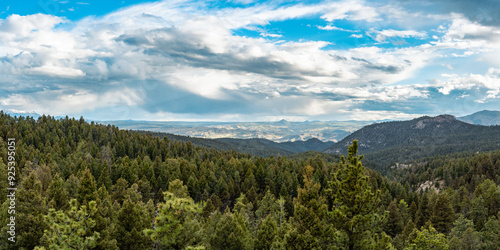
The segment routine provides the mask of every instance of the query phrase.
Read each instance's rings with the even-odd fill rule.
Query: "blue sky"
[[[117,120],[121,119],[206,121],[341,120],[407,119],[424,115],[451,114],[461,116],[485,109],[500,110],[500,16],[496,12],[500,7],[498,0],[435,0],[411,1],[407,0],[277,1],[199,1],[181,0],[159,1],[132,1],[58,0],[20,1],[6,0],[0,3],[0,108],[14,112],[35,112],[40,114],[82,116],[94,120]]]

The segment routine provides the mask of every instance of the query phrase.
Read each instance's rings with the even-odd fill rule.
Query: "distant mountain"
[[[34,118],[35,120],[43,115],[41,115],[35,112],[17,112],[10,110],[4,110],[5,113],[10,115],[14,117],[14,116],[18,117],[22,116],[26,117],[29,116]]]
[[[363,127],[327,149],[325,152],[332,153],[342,153],[346,152],[348,146],[353,140],[357,139],[359,143],[359,153],[365,155],[375,168],[385,167],[389,164],[411,160],[438,154],[443,155],[452,153],[486,151],[500,149],[500,126],[491,126],[491,127],[469,124],[458,120],[454,117],[450,115],[441,115],[434,117],[426,116],[407,121],[399,121],[378,123]]]
[[[219,139],[209,139],[192,137],[177,135],[166,133],[151,132],[145,131],[139,131],[142,133],[150,133],[154,136],[158,136],[161,138],[166,137],[170,140],[174,140],[186,142],[191,141],[194,145],[212,148],[219,150],[235,150],[242,153],[247,153],[258,156],[267,157],[272,155],[276,156],[277,155],[285,156],[308,151],[323,151],[335,143],[333,142],[323,142],[315,138],[304,141],[299,141],[278,143],[265,139],[256,138],[248,139],[221,138]]]
[[[483,110],[467,116],[460,117],[456,118],[461,121],[473,124],[489,126],[494,125],[500,125],[500,111],[497,111]]]
[[[164,121],[145,121],[121,120],[119,121],[101,121],[98,123],[116,125],[122,129],[137,130],[143,130],[173,134],[201,138],[208,138],[212,139],[221,138],[230,138],[245,139],[260,138],[270,140],[276,142],[301,141],[306,141],[312,138],[316,138],[324,142],[329,141],[337,142],[363,126],[373,123],[373,121],[319,121],[291,122],[286,120],[282,120],[275,122],[200,122]]]

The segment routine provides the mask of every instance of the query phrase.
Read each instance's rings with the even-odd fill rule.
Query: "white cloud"
[[[327,12],[321,16],[324,19],[329,22],[336,20],[346,19],[351,20],[364,20],[369,22],[373,22],[381,20],[378,12],[376,8],[369,6],[367,6],[366,2],[358,0],[352,0],[348,1],[333,2],[326,6],[325,12]]]
[[[484,52],[494,50],[498,50],[500,47],[500,27],[482,25],[476,22],[472,22],[465,18],[460,16],[454,18],[451,24],[446,31],[445,35],[438,41],[433,43],[438,47],[444,49],[455,49],[468,50],[463,56],[467,56],[473,53],[480,52]]]
[[[358,109],[353,109],[355,110],[344,110],[344,112],[349,114],[352,120],[366,121],[375,120],[383,120],[387,119],[392,120],[406,120],[415,118],[420,117],[427,114],[410,114],[398,111],[370,111]]]
[[[450,48],[458,48],[450,56],[472,56],[486,48],[498,52],[497,29],[458,19],[441,31],[442,37],[432,44],[394,48],[361,46],[351,49],[341,49],[335,41],[303,40],[287,41],[286,33],[266,26],[273,22],[315,16],[319,16],[330,24],[316,27],[325,30],[354,31],[332,25],[334,21],[342,19],[359,24],[374,23],[389,15],[382,6],[362,1],[323,2],[316,4],[288,4],[280,6],[270,2],[256,4],[246,8],[228,8],[210,9],[201,1],[174,0],[141,4],[123,9],[102,17],[89,17],[73,23],[58,17],[40,14],[29,16],[14,15],[0,22],[0,72],[4,75],[0,82],[24,83],[25,91],[4,96],[0,101],[13,109],[57,113],[80,112],[124,104],[134,106],[162,102],[145,98],[159,89],[180,90],[198,97],[205,102],[229,103],[235,100],[241,102],[243,112],[255,112],[263,117],[275,105],[288,106],[286,114],[295,117],[305,114],[323,116],[351,108],[354,103],[375,100],[387,103],[428,97],[425,87],[414,85],[397,86],[400,82],[412,79]],[[488,89],[488,99],[498,95],[497,77],[493,71],[483,76],[473,75],[447,79],[436,84],[442,94],[448,94],[454,89],[467,88],[466,81],[472,80]],[[393,29],[368,29],[367,36],[372,35],[380,43],[394,37],[423,39],[429,35],[425,32],[397,26]],[[165,105],[155,107],[145,112],[170,114],[178,112]],[[259,37],[238,36],[234,31],[242,28],[256,31]],[[150,90],[139,87],[140,82],[156,81],[163,87]],[[362,38],[364,34],[350,34],[354,38]],[[179,106],[186,105],[187,100],[179,100]],[[406,16],[401,11],[399,23]],[[52,84],[44,87],[48,78]],[[398,112],[387,115],[399,116]],[[65,22],[64,28],[57,25]]]
[[[498,95],[500,92],[500,69],[490,68],[484,75],[474,74],[469,74],[468,76],[450,75],[442,75],[449,79],[443,80],[436,79],[433,84],[433,86],[437,87],[439,92],[444,95],[448,95],[454,90],[468,90],[472,88],[486,88],[488,95],[483,98],[484,99],[476,100],[483,102],[487,99],[500,98]]]
[[[407,38],[413,37],[416,38],[422,39],[427,37],[427,36],[426,32],[421,32],[413,30],[395,30],[391,29],[378,31],[374,29],[371,29],[370,32],[375,34],[375,40],[379,42],[384,42],[390,38],[392,37]]]
[[[319,28],[317,29],[324,30],[328,30],[328,31],[332,30],[336,30],[348,32],[355,32],[357,31],[345,29],[337,27],[332,25],[320,26],[319,25],[315,27]]]
[[[261,36],[266,37],[278,38],[283,37],[282,35],[278,34],[264,33],[260,33]]]
[[[114,90],[102,93],[96,93],[85,89],[67,90],[50,90],[38,92],[34,95],[13,94],[5,98],[0,99],[0,104],[5,107],[9,107],[9,109],[20,110],[24,111],[29,110],[41,114],[61,115],[72,114],[98,108],[118,105],[123,106],[132,106],[140,104],[143,102],[141,94],[134,90],[126,88],[119,90]]]

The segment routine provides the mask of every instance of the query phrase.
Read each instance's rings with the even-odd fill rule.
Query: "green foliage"
[[[356,154],[357,142],[348,150],[348,156],[339,163],[337,155],[306,153],[292,156],[263,158],[240,153],[234,150],[223,151],[195,146],[195,144],[155,137],[148,133],[119,130],[115,127],[66,118],[57,120],[49,116],[38,118],[14,118],[0,112],[0,164],[4,169],[7,137],[16,137],[16,175],[18,179],[16,197],[16,243],[0,242],[0,249],[32,249],[37,246],[49,247],[48,235],[43,237],[45,231],[50,231],[56,226],[43,220],[53,212],[72,218],[69,200],[79,200],[77,212],[95,202],[97,206],[85,222],[95,221],[80,238],[80,242],[99,234],[92,245],[96,249],[147,249],[155,246],[161,249],[255,249],[389,249],[393,246],[402,249],[430,239],[440,239],[439,232],[448,239],[450,248],[462,248],[469,244],[478,249],[495,249],[499,244],[498,208],[500,204],[500,151],[456,154],[451,156],[435,156],[412,162],[387,171],[389,178],[364,167]],[[419,154],[418,148],[393,149],[378,159],[369,154],[363,160],[395,162],[398,158],[408,160]],[[6,237],[9,205],[5,198],[1,207],[2,235]],[[154,240],[150,237],[156,232],[166,235],[167,228],[172,236]],[[437,235],[426,226],[427,231],[414,229],[426,225],[436,227]],[[429,192],[422,188],[426,181],[432,181]],[[179,222],[180,230],[173,230],[172,222]],[[172,207],[182,208],[163,211],[167,203]],[[462,215],[455,223],[453,214]],[[438,155],[441,148],[433,147]]]
[[[313,181],[313,173],[314,169],[310,166],[306,166],[305,173],[303,177],[304,187],[298,189],[298,196],[294,203],[294,215],[290,222],[293,230],[289,231],[285,237],[286,245],[287,248],[305,249],[322,248],[336,243],[338,234],[337,230],[333,228],[333,225],[326,223],[328,210],[325,198],[320,195],[320,191],[321,185]]]
[[[57,175],[52,179],[52,181],[49,186],[47,191],[46,198],[48,204],[50,208],[53,208],[57,210],[64,210],[68,208],[69,203],[69,199],[67,191],[65,188],[65,183],[63,179]]]
[[[500,245],[500,221],[493,216],[489,218],[489,219],[485,224],[484,228],[483,229],[479,234],[479,236],[483,244],[482,247],[484,249],[494,249],[499,247]]]
[[[448,242],[444,234],[440,233],[432,227],[426,228],[421,228],[421,230],[417,230],[415,239],[413,239],[411,243],[407,249],[410,250],[418,249],[421,250],[427,250],[436,249],[445,250],[449,249]]]
[[[49,209],[48,213],[45,217],[45,219],[50,228],[45,231],[43,238],[51,250],[52,249],[90,249],[95,247],[96,243],[100,236],[99,232],[93,232],[96,223],[91,217],[95,214],[97,210],[95,201],[89,201],[88,206],[84,205],[79,207],[78,203],[76,199],[72,199],[70,202],[70,209],[66,212],[61,210]]]
[[[389,204],[388,210],[389,212],[387,221],[385,225],[384,230],[389,236],[394,237],[398,234],[402,232],[404,227],[404,222],[399,209],[394,201]]]
[[[213,215],[207,225],[206,234],[207,239],[206,240],[210,249],[226,249],[237,250],[252,249],[252,244],[249,232],[240,214],[238,213],[231,213],[228,209],[221,215],[218,211]]]
[[[22,179],[21,188],[17,194],[16,199],[17,199],[16,214],[16,229],[18,233],[16,244],[17,248],[26,248],[31,249],[40,244],[40,240],[44,233],[44,231],[48,226],[43,217],[47,213],[46,205],[41,195],[42,191],[42,187],[40,181],[38,181],[35,173],[31,172],[27,177]]]
[[[500,126],[480,126],[469,124],[456,120],[453,116],[447,115],[442,115],[435,117],[430,117],[426,116],[407,121],[399,121],[378,123],[366,126],[346,137],[338,143],[327,149],[327,152],[344,152],[348,144],[355,139],[361,141],[360,152],[370,159],[370,163],[366,165],[384,172],[388,170],[388,167],[395,164],[437,155],[447,155],[455,153],[470,152],[481,152],[497,150],[500,143]]]
[[[369,185],[368,178],[364,172],[365,170],[361,163],[362,156],[356,156],[358,145],[356,139],[348,150],[347,162],[342,156],[339,168],[333,176],[332,180],[328,182],[329,186],[328,192],[333,204],[332,218],[335,226],[347,235],[348,239],[348,249],[358,249],[373,241],[372,237],[376,234],[381,232],[380,226],[386,217],[377,213],[377,209],[380,203],[380,190],[373,192]]]
[[[95,181],[90,169],[86,168],[83,172],[81,179],[80,177],[77,193],[77,198],[79,203],[81,204],[85,204],[93,200],[95,200],[96,196],[96,191],[97,189]]]
[[[147,227],[149,223],[147,214],[144,208],[144,204],[132,202],[129,198],[124,201],[122,206],[120,210],[117,215],[117,220],[115,228],[114,237],[117,241],[117,246],[121,249],[128,249],[132,250],[137,249],[144,249],[148,248],[153,245],[153,241],[142,232]]]
[[[266,218],[261,221],[258,227],[256,236],[255,249],[261,250],[264,249],[270,249],[274,242],[278,231],[278,227],[274,218],[270,215],[269,214]]]
[[[201,211],[201,207],[190,198],[186,186],[182,185],[182,181],[176,180],[170,183],[169,191],[165,192],[164,195],[165,202],[158,205],[156,217],[153,224],[153,229],[148,229],[144,232],[150,237],[152,241],[159,241],[162,248],[171,249],[184,249],[187,247],[195,247],[201,240],[201,229],[200,224],[197,220],[197,216]]]
[[[432,224],[438,232],[447,234],[450,230],[451,224],[454,220],[454,212],[449,200],[446,194],[440,194],[437,199],[433,210],[433,214],[431,218],[431,222]]]

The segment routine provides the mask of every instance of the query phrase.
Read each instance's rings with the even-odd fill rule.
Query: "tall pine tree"
[[[364,172],[365,168],[361,164],[362,156],[356,156],[358,148],[358,143],[355,139],[352,144],[348,149],[348,154],[347,161],[342,155],[339,169],[333,175],[332,180],[328,182],[329,186],[327,191],[333,205],[332,218],[335,224],[335,227],[347,235],[348,240],[347,247],[349,250],[366,248],[376,240],[376,234],[381,233],[381,229],[385,216],[377,214],[377,210],[380,203],[380,190],[374,192],[369,185],[368,177]]]

